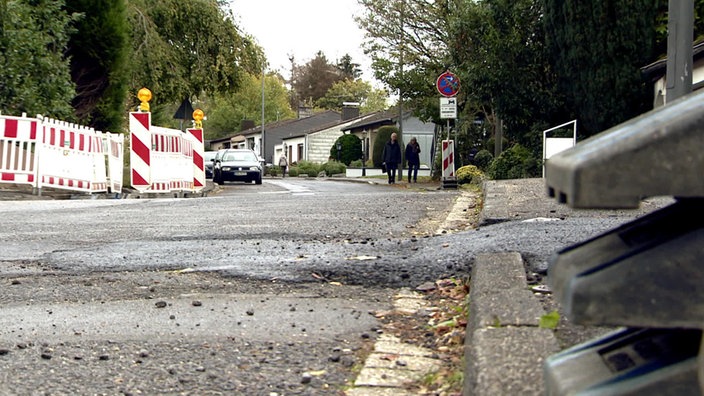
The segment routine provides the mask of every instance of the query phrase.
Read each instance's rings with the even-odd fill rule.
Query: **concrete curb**
[[[528,288],[523,261],[519,253],[504,253],[482,254],[477,256],[472,269],[469,300],[469,318],[465,340],[465,355],[466,367],[463,391],[464,396],[525,395],[544,395],[544,388],[542,371],[544,359],[560,350],[558,343],[552,330],[538,327],[540,318],[545,312],[537,299]]]

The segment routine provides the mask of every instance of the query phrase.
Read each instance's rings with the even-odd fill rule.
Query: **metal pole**
[[[262,70],[261,91],[261,135],[260,154],[264,160],[266,165],[265,137],[265,66]]]
[[[668,5],[668,51],[666,71],[666,103],[673,101],[692,92],[693,33],[693,15],[694,9],[693,0],[669,0]]]
[[[400,26],[399,49],[399,75],[400,79],[399,90],[399,115],[398,125],[399,127],[398,138],[399,145],[403,140],[403,112],[402,99],[403,91],[402,93],[403,75],[403,54],[404,22],[404,11],[405,1],[401,0],[400,17]],[[404,151],[402,146],[401,150],[402,152],[402,160],[398,168],[398,181],[403,181],[403,155]]]

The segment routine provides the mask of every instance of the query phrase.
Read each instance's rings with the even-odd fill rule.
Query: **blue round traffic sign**
[[[436,83],[436,86],[440,94],[446,97],[451,97],[455,96],[458,92],[460,87],[460,81],[458,77],[454,74],[449,71],[446,71],[439,76]]]

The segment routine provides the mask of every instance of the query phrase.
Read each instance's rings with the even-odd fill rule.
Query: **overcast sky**
[[[290,55],[294,55],[296,64],[301,65],[310,61],[318,51],[323,51],[329,62],[334,63],[346,54],[351,56],[353,62],[361,64],[364,73],[362,77],[365,81],[373,82],[370,66],[371,60],[364,55],[360,46],[363,41],[364,34],[352,17],[361,14],[362,7],[357,4],[357,0],[230,0],[231,7],[236,18],[236,22],[245,32],[255,37],[259,45],[264,49],[271,69],[280,71],[286,78],[290,77],[291,64],[289,60]]]

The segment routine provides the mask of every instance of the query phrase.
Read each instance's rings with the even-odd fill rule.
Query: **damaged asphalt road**
[[[259,395],[292,394],[339,394],[354,381],[355,374],[381,330],[373,313],[390,309],[393,296],[402,286],[412,287],[441,277],[467,274],[466,257],[427,235],[453,204],[457,191],[425,191],[302,179],[294,188],[265,182],[264,186],[232,185],[213,197],[186,199],[23,201],[0,201],[2,223],[0,259],[0,370],[1,394],[226,394]]]

